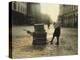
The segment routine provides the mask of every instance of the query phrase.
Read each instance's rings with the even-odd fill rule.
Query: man
[[[53,44],[53,41],[56,36],[57,39],[56,45],[59,45],[59,39],[61,31],[59,30],[61,30],[60,26],[60,22],[56,22],[58,23],[54,23],[54,26],[55,30],[53,34],[52,41],[51,39],[50,43]]]

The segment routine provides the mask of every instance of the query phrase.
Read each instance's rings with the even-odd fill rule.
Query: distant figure
[[[50,26],[50,25],[48,22],[48,30]]]
[[[55,29],[54,33],[53,34],[52,41],[51,39],[50,43],[53,44],[53,41],[56,36],[57,39],[56,45],[59,45],[59,39],[61,31],[59,30],[61,30],[60,25],[61,25],[60,22],[55,23],[53,24]]]
[[[50,21],[49,20],[47,24],[48,26],[48,30],[50,26]]]

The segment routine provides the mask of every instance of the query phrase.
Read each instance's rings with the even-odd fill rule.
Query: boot
[[[50,44],[53,44],[53,41],[50,41]]]
[[[57,45],[59,45],[59,42],[54,43]]]

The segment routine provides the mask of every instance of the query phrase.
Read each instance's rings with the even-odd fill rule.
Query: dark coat
[[[54,36],[55,36],[59,37],[60,35],[60,26],[58,27],[56,27],[54,32],[53,35]]]

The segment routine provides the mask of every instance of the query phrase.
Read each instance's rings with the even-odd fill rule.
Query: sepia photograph
[[[24,2],[12,1],[13,2],[9,2],[9,57],[12,58],[25,58],[42,57],[59,56],[76,55],[78,55],[78,5],[59,4],[47,3],[28,2]]]

